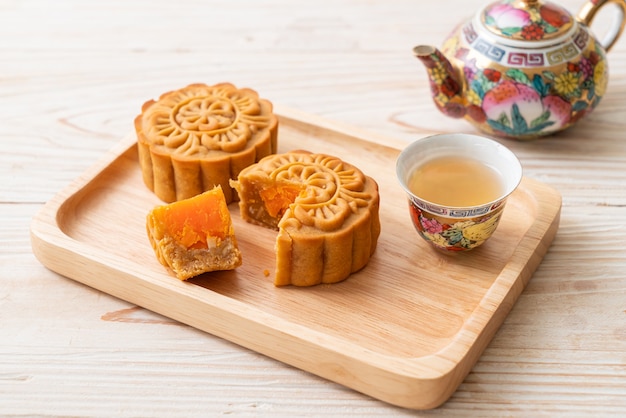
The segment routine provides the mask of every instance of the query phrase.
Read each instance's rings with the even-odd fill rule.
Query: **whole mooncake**
[[[229,185],[229,179],[235,179],[241,170],[266,156],[276,152],[278,123],[271,102],[260,98],[255,91],[247,88],[239,89],[228,82],[210,86],[203,84],[191,84],[181,89],[164,93],[157,101],[151,100],[142,105],[142,113],[136,117],[134,123],[137,136],[139,157],[144,182],[162,201],[171,202],[188,198],[221,185],[227,202],[231,202],[236,195]]]
[[[267,156],[259,162],[243,170],[232,184],[238,192],[240,212],[243,219],[251,223],[279,230],[275,245],[276,257],[276,270],[274,284],[278,286],[286,285],[309,286],[324,283],[335,283],[343,280],[366,265],[374,252],[380,232],[378,184],[371,178],[365,175],[356,167],[332,156],[302,152],[291,152]]]

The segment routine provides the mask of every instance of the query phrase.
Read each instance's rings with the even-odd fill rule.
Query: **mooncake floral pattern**
[[[202,154],[213,151],[237,152],[243,150],[250,139],[261,130],[269,126],[271,121],[270,112],[263,112],[262,106],[256,92],[248,89],[238,89],[227,83],[212,86],[198,84],[163,95],[158,101],[153,102],[145,117],[149,118],[147,134],[156,145],[163,145],[179,154],[186,155]]]
[[[268,100],[260,98],[256,91],[249,88],[238,89],[232,83],[222,83],[211,86],[197,83],[188,85],[180,89],[163,93],[158,99],[144,102],[140,114],[135,117],[134,125],[137,136],[138,153],[144,184],[162,200],[168,203],[189,198],[220,185],[229,204],[237,196],[229,184],[243,168],[255,163],[265,156],[275,153],[277,149],[278,118],[273,112],[273,104]]]
[[[492,235],[498,225],[502,212],[503,206],[498,210],[491,213],[487,216],[470,220],[464,220],[451,223],[441,222],[439,219],[431,217],[413,204],[410,205],[412,221],[419,233],[425,240],[430,242],[439,248],[449,251],[464,251],[472,249],[480,245]]]
[[[305,185],[304,192],[300,194],[285,216],[281,219],[280,227],[306,225],[315,227],[325,231],[335,230],[341,228],[347,218],[362,208],[367,208],[371,203],[373,198],[372,194],[365,191],[365,183],[368,178],[357,168],[335,157],[322,154],[294,153],[279,154],[267,157],[259,162],[256,169],[261,173],[267,173],[269,177],[279,182],[291,182]]]

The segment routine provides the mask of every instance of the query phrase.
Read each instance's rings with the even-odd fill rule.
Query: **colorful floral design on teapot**
[[[495,3],[487,7],[482,14],[482,19],[486,28],[495,34],[505,36],[511,39],[531,41],[553,39],[570,30],[573,25],[573,19],[565,10],[558,6],[550,3],[540,4],[535,7],[531,7],[524,9],[516,7],[511,0],[500,3]]]
[[[464,117],[488,133],[513,137],[537,136],[566,128],[593,110],[600,101],[606,90],[608,79],[605,54],[602,48],[588,36],[583,35],[577,44],[585,46],[581,55],[574,41],[557,49],[544,52],[535,52],[533,56],[506,47],[490,45],[480,40],[482,47],[478,50],[471,50],[453,37],[443,47],[443,53],[461,61],[466,88],[463,93],[461,83],[456,83],[449,78],[446,60],[442,60],[438,51],[431,56],[432,64],[427,66],[434,101],[443,112],[454,117]],[[481,66],[486,57],[495,48],[501,51],[502,57],[507,57],[507,66],[492,62],[487,66]],[[554,63],[543,67],[539,71],[533,70],[533,59],[538,63]],[[513,68],[508,65],[517,64],[521,66]]]
[[[466,119],[482,131],[492,135],[524,139],[533,138],[566,129],[594,110],[606,93],[608,81],[606,47],[592,36],[588,26],[595,11],[609,0],[599,0],[591,2],[579,22],[563,9],[551,3],[535,1],[502,0],[485,8],[472,19],[459,26],[446,41],[441,49],[423,45],[414,48],[414,52],[427,68],[433,100],[439,109],[448,116]],[[613,31],[615,35],[608,45],[612,45],[624,29],[623,19]],[[626,11],[626,0],[615,3]]]
[[[479,123],[487,123],[491,129],[509,136],[521,136],[545,133],[565,128],[593,110],[600,101],[606,90],[607,83],[606,64],[601,58],[602,50],[596,49],[578,60],[565,62],[564,71],[545,70],[540,73],[529,74],[519,69],[500,70],[493,68],[478,69],[474,58],[464,68],[469,84],[467,99],[470,107],[469,116]]]

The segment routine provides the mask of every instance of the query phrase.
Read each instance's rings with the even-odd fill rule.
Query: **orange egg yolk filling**
[[[207,237],[214,237],[222,240],[231,233],[231,221],[230,216],[221,187],[217,187],[213,189],[191,198],[156,208],[154,212],[155,217],[160,220],[165,230],[180,244],[188,248],[208,248]]]
[[[295,184],[281,184],[274,187],[267,188],[258,192],[261,198],[269,215],[275,218],[280,218],[289,206],[289,205],[293,203],[298,196],[304,189],[303,185]]]

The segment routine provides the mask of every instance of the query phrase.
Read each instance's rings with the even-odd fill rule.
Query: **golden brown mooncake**
[[[365,175],[357,168],[335,157],[322,154],[312,154],[300,151],[268,156],[241,171],[237,180],[230,182],[238,192],[241,217],[248,222],[279,230],[275,245],[276,259],[276,270],[274,284],[278,286],[287,285],[305,286],[342,281],[365,266],[374,252],[380,232],[378,184],[373,179]]]
[[[146,227],[149,240],[159,262],[172,270],[179,279],[186,280],[202,273],[220,270],[231,270],[241,265],[242,261],[230,215],[221,186],[218,185],[213,189],[190,198],[153,208],[149,213],[146,220]]]
[[[157,101],[151,100],[142,105],[142,113],[136,117],[134,123],[137,136],[139,158],[144,182],[162,201],[171,202],[188,198],[211,189],[218,184],[222,187],[227,203],[231,202],[236,195],[229,185],[229,179],[235,179],[241,170],[266,156],[276,152],[278,123],[271,102],[260,98],[255,91],[247,88],[239,89],[228,82],[210,86],[203,84],[191,84],[181,89],[164,93]]]

